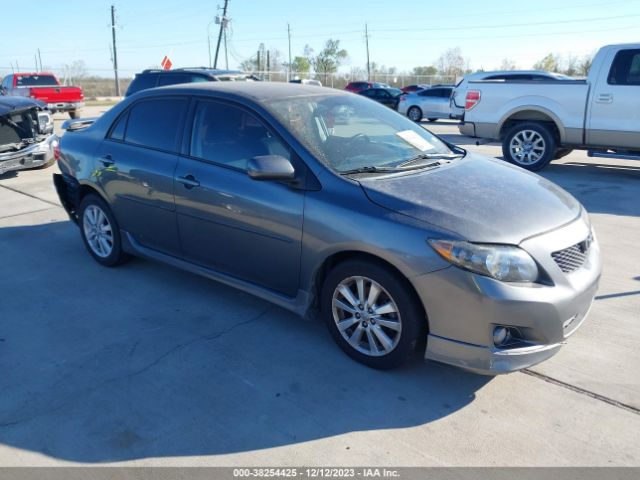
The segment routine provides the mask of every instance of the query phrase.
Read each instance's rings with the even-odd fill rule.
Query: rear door
[[[134,240],[146,247],[176,256],[180,255],[175,209],[173,179],[178,160],[177,153],[181,138],[188,100],[180,97],[162,97],[141,100],[135,103],[115,121],[106,138],[102,143],[97,154],[95,176],[109,200],[121,228],[131,234]]]
[[[588,116],[587,129],[587,144],[591,146],[620,147],[640,149],[640,49],[624,49],[616,52],[612,51],[605,63],[612,62],[609,72],[601,72],[591,94]]]
[[[298,171],[297,160],[291,151],[262,120],[250,111],[236,104],[203,99],[196,103],[191,122],[191,134],[185,154],[181,155],[175,175],[175,191],[177,218],[183,255],[189,261],[290,296],[295,296],[298,288],[304,201],[304,191],[276,181],[260,181],[251,179],[246,173],[248,160],[259,155],[277,154],[290,159]]]

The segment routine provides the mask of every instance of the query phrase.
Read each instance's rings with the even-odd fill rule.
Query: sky
[[[368,24],[371,61],[401,71],[432,64],[447,49],[459,46],[471,69],[497,69],[505,58],[512,59],[517,67],[526,69],[550,52],[581,57],[593,53],[601,46],[613,43],[640,42],[640,0],[537,0],[530,2],[495,0],[368,0],[364,2],[337,0],[229,0],[228,16],[231,20],[228,41],[229,68],[235,68],[244,60],[255,54],[261,41],[268,49],[278,49],[286,62],[288,54],[287,24],[291,25],[291,56],[301,55],[307,44],[318,52],[328,38],[339,39],[349,56],[341,71],[366,65],[364,25]],[[118,62],[121,77],[128,77],[145,68],[159,65],[164,55],[169,55],[174,67],[208,65],[207,29],[211,34],[212,51],[217,40],[218,26],[212,22],[224,0],[191,0],[187,1],[149,0],[56,0],[54,9],[50,0],[30,0],[28,11],[23,8],[2,9],[2,27],[0,31],[0,76],[10,72],[17,63],[22,71],[35,69],[34,55],[39,47],[43,66],[56,70],[76,60],[83,60],[89,74],[112,77],[110,11],[111,3],[116,7]],[[222,48],[218,67],[225,67]]]

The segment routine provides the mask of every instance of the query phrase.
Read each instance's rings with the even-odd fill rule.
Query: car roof
[[[205,95],[210,92],[249,100],[258,103],[270,100],[298,97],[323,96],[331,95],[335,96],[342,95],[350,95],[350,93],[341,90],[305,84],[294,84],[282,82],[204,82],[164,86],[140,91],[135,95],[139,98],[146,96],[164,95],[174,93],[200,95]]]
[[[209,75],[242,75],[246,73],[239,70],[228,70],[216,69],[205,67],[183,67],[185,68],[180,68],[168,70],[158,69],[147,69],[142,71],[141,73],[144,74],[156,73],[160,74],[179,73],[183,72],[194,73],[201,73]]]

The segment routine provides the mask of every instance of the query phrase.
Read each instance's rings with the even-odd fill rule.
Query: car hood
[[[493,243],[518,244],[526,238],[554,229],[575,219],[580,213],[581,206],[571,195],[558,186],[537,175],[501,161],[468,153],[465,158],[431,170],[384,177],[362,177],[358,179],[368,198],[375,204],[452,232],[469,241]]]

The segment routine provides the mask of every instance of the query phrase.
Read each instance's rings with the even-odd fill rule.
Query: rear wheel
[[[370,367],[381,369],[388,369],[400,366],[412,357],[427,334],[426,319],[422,308],[407,281],[395,272],[373,262],[358,260],[349,260],[337,265],[328,275],[324,283],[321,296],[321,308],[324,319],[331,334],[342,350],[353,359]]]
[[[69,110],[69,116],[71,119],[75,119],[79,117],[79,110],[75,109],[73,110]]]
[[[102,265],[110,267],[121,264],[130,257],[122,251],[120,233],[116,220],[106,202],[96,194],[88,194],[82,199],[79,210],[79,223],[81,235],[86,248],[94,259]]]
[[[411,106],[407,112],[407,115],[409,119],[415,122],[418,122],[422,120],[423,113],[422,112],[420,108],[416,106]]]
[[[433,123],[434,122],[435,122],[439,119],[435,118],[428,118],[428,121]]]
[[[545,167],[552,159],[556,151],[556,141],[552,132],[549,127],[541,123],[531,122],[523,122],[515,125],[508,131],[502,142],[502,149],[505,160],[531,171],[538,171]]]

